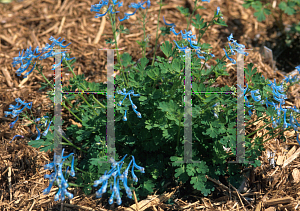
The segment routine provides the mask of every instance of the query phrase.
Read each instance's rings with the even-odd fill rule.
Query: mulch
[[[76,57],[75,73],[80,74],[84,73],[87,81],[94,82],[106,81],[106,52],[98,49],[115,47],[107,44],[105,40],[112,37],[111,23],[105,18],[94,18],[96,12],[90,12],[91,5],[99,2],[92,0],[28,0],[0,5],[0,61],[1,65],[0,86],[0,204],[1,210],[60,210],[61,204],[54,202],[53,198],[58,188],[53,188],[49,195],[43,195],[42,191],[48,186],[48,180],[44,178],[45,171],[42,165],[52,160],[52,153],[41,152],[27,144],[32,135],[33,127],[26,127],[26,120],[19,120],[11,131],[9,127],[12,118],[5,118],[3,112],[8,110],[8,106],[13,103],[15,98],[19,97],[27,102],[33,102],[32,114],[37,117],[41,117],[47,112],[53,112],[50,101],[47,97],[47,92],[39,90],[41,82],[45,82],[36,70],[28,78],[18,77],[14,72],[18,69],[12,66],[12,59],[31,46],[33,51],[38,45],[41,49],[47,43],[52,44],[48,39],[52,36],[56,38],[61,37],[66,40],[63,44],[73,43],[67,47],[72,57]],[[198,192],[183,196],[178,194],[179,187],[173,187],[163,195],[154,194],[146,199],[139,202],[133,202],[131,208],[121,207],[107,207],[107,200],[96,199],[94,194],[87,196],[82,193],[80,189],[70,189],[75,195],[74,199],[65,201],[63,210],[207,210],[296,210],[299,204],[299,186],[300,174],[298,169],[300,149],[296,140],[296,134],[291,130],[284,133],[286,139],[285,143],[279,136],[263,144],[266,149],[260,157],[262,163],[261,167],[250,169],[247,173],[244,193],[220,182],[207,178],[216,183],[217,190],[222,196],[211,195],[207,197],[200,197]],[[206,10],[199,10],[199,14],[206,20],[210,20],[219,5],[228,27],[215,26],[210,28],[200,41],[212,44],[212,52],[217,58],[221,58],[225,52],[221,49],[227,44],[227,38],[232,32],[235,39],[240,43],[245,44],[249,54],[245,59],[245,64],[252,62],[263,75],[271,80],[281,81],[287,73],[284,62],[297,66],[299,62],[294,58],[299,58],[300,54],[293,51],[292,55],[285,52],[293,50],[284,48],[284,53],[278,51],[281,36],[276,30],[274,18],[270,16],[262,24],[253,16],[254,10],[242,8],[243,0],[211,0],[211,3],[203,3]],[[117,38],[118,48],[129,53],[135,62],[141,57],[142,53],[136,41],[142,41],[142,32],[138,21],[142,19],[138,14],[121,23],[131,32]],[[160,21],[160,27],[164,26],[162,17],[163,15],[168,23],[172,22],[176,24],[176,31],[183,30],[187,27],[184,16],[175,8],[179,6],[188,6],[192,12],[193,4],[192,0],[166,0],[161,12]],[[159,5],[153,1],[148,12],[149,17],[146,29],[146,34],[150,40],[147,57],[151,60],[155,43],[156,28]],[[227,70],[230,76],[219,77],[215,86],[234,85],[236,81],[236,66],[228,63]],[[300,107],[299,85],[295,85],[288,92],[287,105]],[[52,58],[40,62],[44,67],[43,71],[48,80],[53,80],[53,72],[50,67],[55,63]],[[274,63],[264,56],[263,49],[264,45],[274,47],[275,58],[279,58]],[[284,14],[282,18],[286,27],[300,19],[299,15],[291,17]],[[68,81],[71,75],[65,68],[62,72],[63,85],[68,85]],[[158,45],[168,40],[172,43],[174,39],[179,39],[172,35],[159,38]],[[250,133],[263,125],[263,121],[258,121],[246,133]],[[22,134],[26,139],[19,139],[9,143],[15,134]],[[124,6],[120,8],[121,19],[128,6],[129,2],[124,2]],[[254,137],[266,134],[267,130],[260,130]],[[271,155],[276,161],[276,166],[270,165]],[[165,203],[170,197],[175,201],[173,205]],[[295,40],[294,48],[300,43],[298,36]],[[161,50],[157,47],[157,55],[163,56]],[[216,61],[209,61],[207,65],[215,65]],[[192,33],[196,34],[195,28],[191,26]],[[249,198],[253,199],[250,203]]]

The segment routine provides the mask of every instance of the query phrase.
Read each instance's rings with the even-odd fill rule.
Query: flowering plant
[[[62,163],[66,157],[62,157],[62,162],[55,161],[47,167],[54,169],[54,173],[45,177],[50,179],[50,185],[57,177],[60,190],[55,199],[64,199],[64,195],[73,198],[66,190],[67,186],[72,185],[82,188],[87,195],[96,190],[96,196],[101,197],[106,192],[109,181],[113,176],[114,184],[111,188],[110,205],[116,198],[118,206],[122,203],[120,185],[120,180],[123,184],[127,195],[131,199],[131,191],[130,187],[136,190],[137,198],[147,196],[157,189],[162,193],[165,189],[165,184],[170,181],[175,182],[181,181],[206,196],[214,190],[214,184],[206,180],[206,175],[216,178],[228,175],[231,184],[237,187],[241,178],[240,169],[247,164],[228,164],[227,161],[232,160],[236,154],[237,133],[236,128],[236,112],[237,108],[235,95],[225,95],[236,87],[211,87],[217,77],[227,75],[226,68],[226,58],[235,65],[236,61],[230,56],[234,56],[235,52],[242,53],[247,56],[243,51],[244,45],[237,43],[232,34],[228,37],[229,47],[225,46],[222,59],[216,58],[216,65],[209,66],[205,63],[215,57],[211,52],[209,43],[200,43],[200,39],[209,27],[216,24],[227,26],[223,20],[221,11],[218,7],[212,19],[208,24],[198,13],[193,20],[192,18],[197,6],[191,14],[186,14],[186,8],[178,8],[180,12],[187,16],[187,27],[185,31],[176,32],[175,23],[167,23],[164,17],[165,28],[160,28],[166,36],[168,31],[181,36],[174,44],[167,41],[160,46],[163,56],[157,56],[155,47],[152,62],[145,55],[146,46],[141,44],[143,57],[136,63],[126,51],[121,56],[117,50],[117,62],[115,68],[120,70],[121,74],[115,76],[115,115],[114,124],[116,157],[110,159],[111,166],[105,163],[108,147],[105,141],[107,134],[107,112],[108,104],[107,99],[112,96],[103,95],[98,99],[93,95],[65,95],[62,105],[73,117],[76,124],[68,125],[63,136],[62,144],[71,148],[84,155],[76,160],[78,172],[75,183],[68,182],[62,175]],[[252,99],[248,100],[247,95],[249,90],[243,89],[247,107],[253,110],[248,110],[250,115],[254,112],[259,116],[264,111],[271,117],[278,119],[282,112],[275,115],[274,104],[268,100],[271,94],[275,94],[274,99],[283,104],[284,94],[278,92],[282,92],[282,88],[278,89],[277,84],[269,83],[258,74],[254,74],[251,64],[246,71],[246,76]],[[116,8],[123,6],[122,2],[104,0],[92,6],[91,11],[100,12],[94,18],[107,16],[111,21],[114,39],[109,41],[118,49],[116,39],[117,35],[124,32],[122,25],[117,26],[116,15]],[[76,61],[68,55],[63,53],[63,65],[71,71],[73,76],[68,87],[63,87],[63,91],[87,91],[88,89],[106,91],[108,87],[103,83],[90,83],[84,80],[84,75],[76,75],[71,65]],[[193,108],[191,114],[185,113],[184,84],[191,79],[186,79],[184,69],[188,67],[187,60],[191,59]],[[182,163],[186,156],[184,132],[185,126],[184,115],[192,116],[192,136],[189,142],[193,143],[192,160],[198,162]],[[246,160],[254,162],[253,166],[259,166],[260,162],[257,158],[263,149],[261,139],[255,139],[256,147],[251,147],[251,133],[246,139]],[[138,3],[131,3],[129,7],[136,10],[132,13],[125,13],[124,18],[118,18],[119,22],[126,21],[139,10],[144,18],[150,5],[150,0]],[[29,48],[25,56],[16,57],[14,64],[23,64],[16,74],[21,75],[32,63],[31,59],[36,58]],[[51,36],[52,45],[46,44],[47,50],[53,50],[54,45],[64,46]],[[123,167],[124,160],[127,154],[134,155],[127,168]],[[198,31],[199,39],[188,30],[190,22]],[[44,77],[47,83],[52,88],[48,97],[54,102],[53,94],[54,90],[53,84]],[[146,173],[139,180],[134,173],[134,168]],[[46,140],[34,140],[36,147],[45,146]],[[297,126],[296,115],[291,118],[291,122],[285,126]],[[186,48],[193,49],[191,56],[187,56]],[[73,158],[70,176],[74,175],[72,169],[75,164]],[[143,19],[144,41],[145,39],[145,18]],[[48,133],[46,137],[53,139],[53,133]],[[130,178],[128,172],[131,164],[133,164]],[[160,8],[158,19],[159,24],[162,1],[160,1]],[[267,110],[263,104],[262,100],[266,99]],[[232,153],[227,152],[224,147],[232,149]],[[94,190],[99,184],[103,184],[100,189]],[[130,105],[134,112],[127,112]],[[120,158],[126,154],[118,163],[114,160]],[[156,44],[158,39],[158,23],[156,37]],[[50,53],[41,58],[55,55]],[[137,166],[136,160],[144,167]],[[53,145],[52,141],[49,145],[50,150]],[[291,82],[289,77],[285,82]],[[265,124],[272,124],[271,120]],[[145,15],[142,10],[147,10]],[[284,110],[284,116],[288,113]],[[137,183],[133,188],[133,182]],[[128,95],[129,101],[125,100]],[[132,100],[131,96],[137,97]],[[41,70],[38,71],[44,76]],[[122,169],[126,170],[121,174]]]

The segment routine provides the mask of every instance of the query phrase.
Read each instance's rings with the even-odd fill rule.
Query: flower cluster
[[[55,38],[51,36],[49,40],[53,42],[50,46],[47,42],[45,47],[39,52],[39,48],[38,45],[34,51],[31,50],[31,47],[24,52],[24,48],[22,51],[22,55],[19,51],[19,56],[14,58],[12,64],[14,68],[17,64],[21,64],[20,68],[16,71],[17,75],[18,76],[19,76],[24,72],[27,70],[31,63],[33,63],[32,59],[36,59],[37,58],[42,54],[44,53],[46,54],[42,55],[39,59],[40,60],[46,59],[47,58],[52,57],[58,54],[62,54],[62,59],[65,58],[66,60],[70,60],[74,58],[67,59],[66,56],[65,52],[59,52],[53,53],[53,49],[55,45],[59,46],[63,48],[65,48],[72,43],[68,43],[70,44],[64,46],[64,45],[61,44],[65,41],[64,38],[61,42],[57,41],[61,38],[55,39]],[[36,64],[35,62],[32,68],[32,69],[24,74],[23,78],[25,78],[30,74],[31,74]],[[52,70],[56,70],[54,69],[62,64],[61,63],[53,65]],[[48,53],[45,53],[49,50],[50,50]],[[36,55],[33,54],[38,54]]]
[[[32,102],[26,103],[19,98],[16,98],[15,100],[17,103],[17,105],[9,105],[9,110],[13,110],[11,111],[4,111],[5,117],[8,117],[6,116],[11,115],[11,118],[13,118],[17,117],[15,121],[11,123],[10,124],[10,129],[12,129],[14,125],[18,120],[19,116],[19,114],[23,112],[24,108],[26,108],[31,109],[32,107]],[[23,104],[24,107],[22,109],[18,110]]]
[[[108,183],[109,178],[112,176],[114,177],[114,184],[112,188],[112,183],[110,184],[110,188],[112,192],[112,194],[109,200],[109,204],[113,204],[114,198],[115,198],[118,205],[122,203],[120,195],[120,190],[119,181],[121,180],[125,189],[126,193],[129,198],[132,198],[132,194],[131,190],[128,186],[127,183],[129,167],[130,167],[131,163],[133,163],[131,171],[131,174],[134,182],[138,182],[138,178],[137,177],[134,173],[134,168],[138,169],[141,173],[145,173],[145,168],[141,167],[136,164],[134,156],[132,156],[132,159],[129,164],[125,171],[121,175],[121,169],[124,162],[124,160],[127,155],[127,154],[118,162],[117,162],[112,158],[110,159],[110,163],[112,163],[111,169],[106,175],[106,170],[103,176],[99,178],[99,180],[94,181],[94,185],[92,186],[96,187],[100,184],[102,183],[102,187],[97,191],[96,192],[96,196],[97,198],[101,198],[102,196],[106,191]],[[119,177],[118,179],[116,178]]]
[[[133,8],[136,10],[132,13],[125,13],[125,15],[123,19],[120,19],[118,16],[119,21],[121,22],[130,18],[128,17],[134,15],[139,8],[145,9],[150,7],[151,3],[150,0],[146,0],[145,2],[136,3],[132,3],[127,7],[132,8]],[[93,12],[100,12],[100,10],[109,4],[109,0],[103,0],[99,2],[99,4],[92,5],[90,11]],[[117,11],[113,12],[113,7],[111,3],[108,7],[108,8],[105,13],[101,14],[96,14],[95,18],[101,17],[105,16],[108,12],[111,14],[119,13],[119,11]],[[113,5],[118,5],[116,6],[121,7],[123,6],[123,2],[118,2],[117,0],[113,0]],[[146,4],[146,6],[144,6],[142,5]]]
[[[126,94],[126,90],[124,87],[123,92],[120,90],[116,93],[123,95],[125,95],[123,99],[123,100],[118,103],[118,106],[121,106],[123,102],[127,97],[128,96],[132,106],[133,111],[136,113],[138,118],[142,118],[141,113],[136,110],[137,108],[137,106],[132,102],[130,94],[131,95],[136,96],[140,96],[140,94],[134,94],[134,91],[133,90],[129,91]],[[125,110],[125,114],[123,118],[123,121],[127,121],[127,116],[126,118],[127,110]]]
[[[296,78],[291,80],[290,76],[288,79],[286,76],[284,80],[281,85],[277,86],[276,83],[276,79],[274,79],[274,83],[270,81],[270,84],[268,84],[272,89],[273,96],[275,100],[279,102],[279,105],[277,105],[273,102],[268,101],[266,97],[266,101],[262,100],[260,95],[259,90],[254,90],[250,91],[252,97],[254,101],[259,102],[263,105],[265,103],[267,107],[272,106],[277,112],[278,119],[275,121],[273,116],[271,117],[272,121],[272,124],[273,128],[278,127],[282,120],[280,117],[282,113],[284,117],[283,122],[283,129],[285,129],[291,126],[295,131],[296,132],[298,131],[298,127],[300,127],[300,125],[297,120],[298,119],[295,119],[292,112],[291,111],[289,123],[287,123],[286,119],[287,108],[291,109],[293,112],[300,113],[300,110],[295,107],[297,106],[291,107],[287,106],[286,108],[282,108],[282,107],[285,103],[284,99],[288,99],[286,95],[279,92],[284,92],[282,84],[285,82],[296,82]],[[240,85],[238,85],[240,88],[244,93],[244,98],[246,107],[250,108],[254,105],[250,105],[248,100],[246,94],[248,88],[248,84],[246,84],[246,88],[242,89]],[[248,112],[251,117],[253,113],[252,114],[251,108]],[[296,67],[300,75],[300,66],[299,66],[297,67]],[[299,139],[297,134],[297,141],[300,145],[300,143]],[[259,94],[257,95],[254,94]]]
[[[171,26],[170,31],[177,36],[177,35],[181,34],[182,38],[187,40],[192,48],[196,50],[196,54],[198,57],[198,58],[207,60],[204,56],[200,56],[200,54],[207,54],[207,52],[203,51],[201,51],[201,47],[197,46],[198,44],[198,42],[196,40],[196,35],[192,35],[192,31],[191,30],[187,32],[186,29],[184,34],[181,29],[181,31],[180,32],[176,33],[175,29],[176,25],[173,23],[166,23],[164,16],[163,18],[164,24],[168,26]],[[187,46],[182,46],[184,47],[179,46],[177,42],[174,40],[173,40],[179,50],[185,52],[185,48],[186,49],[189,47]],[[216,57],[214,55],[210,53],[211,58],[212,57]],[[219,10],[219,9],[218,7],[217,14],[218,16]],[[182,56],[185,57],[185,55]],[[192,40],[193,39],[195,40]]]
[[[51,190],[52,187],[54,183],[55,180],[59,188],[59,189],[54,198],[55,201],[61,200],[64,201],[66,195],[69,199],[72,199],[74,195],[67,191],[68,185],[69,187],[67,180],[64,178],[68,176],[67,175],[67,174],[69,167],[67,167],[65,175],[65,177],[64,176],[62,171],[62,167],[65,160],[72,155],[73,155],[71,166],[71,170],[68,174],[73,177],[75,176],[74,165],[74,153],[71,153],[67,156],[63,156],[64,152],[63,148],[62,151],[61,158],[55,155],[54,153],[54,162],[45,165],[44,168],[46,170],[54,170],[54,172],[49,175],[47,173],[44,177],[45,179],[49,179],[49,185],[43,192],[43,194],[48,194]]]
[[[230,51],[232,55],[235,55],[235,52],[233,51],[239,52],[237,53],[244,54],[246,56],[248,56],[248,53],[246,52],[244,52],[245,46],[241,44],[238,44],[236,40],[233,39],[233,35],[232,34],[227,38],[229,42],[231,41],[233,45],[233,46],[229,43],[228,42],[230,49]],[[228,55],[225,49],[223,49],[227,58],[234,64],[236,64],[236,61],[228,56]]]

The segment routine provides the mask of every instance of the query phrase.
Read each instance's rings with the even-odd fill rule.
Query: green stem
[[[76,78],[76,74],[74,73],[73,69],[70,65],[68,61],[64,58],[64,61],[67,66],[72,73],[74,78]],[[92,96],[94,101],[99,104],[102,108],[107,108],[97,100],[94,95]],[[85,91],[88,89],[81,83],[80,82],[81,87],[82,85],[84,89],[83,91]]]
[[[200,42],[200,40],[205,33],[208,28],[214,20],[214,17],[209,23],[207,27],[205,29],[201,36],[199,36],[197,44],[198,43]],[[200,29],[199,28],[199,30],[200,30]]]
[[[68,145],[73,147],[80,151],[85,152],[83,153],[88,153],[84,150],[83,150],[79,147],[78,147],[68,140],[62,135],[61,137],[68,143],[63,143],[62,141],[62,145]]]
[[[143,32],[144,36],[143,40],[144,42],[146,37],[145,30],[145,24],[146,24],[145,20],[147,15],[148,8],[147,6],[145,15],[143,15],[143,30],[144,34]],[[145,58],[146,50],[146,44],[143,48],[143,58]]]
[[[118,49],[116,30],[116,24],[115,26],[116,20],[115,22],[116,18],[115,20],[116,15],[114,14],[110,14],[109,12],[109,16],[111,21],[114,38],[115,44],[116,49]],[[121,61],[120,55],[118,50],[117,51],[117,58],[118,62],[120,65],[120,70],[124,78],[125,85],[128,86],[127,80],[129,79],[126,80],[126,74],[127,73],[123,72],[123,67]],[[113,3],[113,11],[115,11],[114,6],[115,6]]]
[[[162,5],[162,0],[160,0],[160,5],[158,17],[157,29],[156,32],[156,39],[154,49],[153,57],[152,64],[151,63],[152,67],[154,64],[155,58],[156,54],[155,56],[156,51],[156,47],[158,40],[159,36],[158,38],[158,33],[159,23],[161,11]]]
[[[76,119],[82,123],[84,122],[78,117],[66,106],[64,102],[62,102],[63,106],[73,115]]]
[[[98,116],[99,114],[95,111],[93,106],[89,104],[85,98],[85,97],[80,94],[79,95],[84,102],[93,110],[94,114]]]
[[[42,72],[43,71],[41,71],[38,69],[37,69],[44,79],[52,88],[53,90],[54,88],[54,87],[50,82],[44,75]]]
[[[194,15],[194,13],[196,9],[196,7],[198,0],[196,0],[194,4],[194,8],[192,14],[191,13],[190,18],[187,25],[187,30],[186,28],[187,32],[192,18]]]

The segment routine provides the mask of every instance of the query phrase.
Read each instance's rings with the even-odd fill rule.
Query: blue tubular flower
[[[103,0],[103,2],[101,1],[100,0],[99,4],[92,5],[90,10],[91,12],[96,11],[94,12],[99,12],[102,7],[106,5],[108,5],[109,1],[107,0]],[[101,2],[103,3],[100,3]]]
[[[12,129],[15,123],[18,121],[19,115],[18,115],[15,121],[11,123],[10,124],[10,129]]]
[[[70,174],[73,178],[75,176],[74,165],[74,155],[72,158],[71,169]]]
[[[218,15],[220,11],[220,7],[217,7],[217,10],[216,15]]]
[[[259,102],[261,100],[261,96],[260,95],[258,96],[253,95],[255,94],[259,94],[259,89],[252,91],[250,91],[251,95],[254,100],[254,101]]]
[[[120,189],[119,184],[119,180],[118,178],[117,186],[117,190],[116,194],[117,204],[120,205],[121,205],[122,201],[120,195],[120,190],[119,192]]]
[[[126,118],[127,112],[127,110],[125,110],[125,113],[123,117],[123,121],[127,121],[127,116]]]
[[[131,16],[135,14],[137,10],[137,8],[133,13],[129,14],[131,13],[125,13],[126,16]]]
[[[102,197],[102,193],[103,195],[106,191],[108,183],[108,180],[105,180],[102,185],[100,189],[97,191],[96,192],[96,196],[97,198],[101,198]]]
[[[64,38],[61,42],[57,41],[62,37],[60,37],[57,39],[55,39],[55,38],[51,36],[49,39],[51,41],[55,44],[53,45],[57,45],[63,48],[65,48],[71,44],[71,43],[68,44],[64,46],[62,44],[65,40]]]
[[[49,130],[50,126],[52,122],[52,120],[51,120],[47,128],[42,135],[45,136],[46,136]]]
[[[115,192],[113,191],[111,196],[109,200],[109,203],[110,205],[114,203],[113,202]]]
[[[24,74],[23,78],[27,78],[28,75],[32,73],[36,65],[36,63],[35,63],[30,71]]]
[[[123,19],[120,19],[118,16],[119,21],[121,22],[125,20],[128,20],[129,18],[130,17],[125,15]]]
[[[11,143],[14,139],[18,137],[23,138],[25,137],[21,135],[15,135],[11,141],[8,143]]]
[[[236,64],[236,61],[228,56],[228,55],[225,49],[223,48],[224,51],[227,58],[234,64]]]
[[[166,23],[164,16],[163,15],[163,20],[165,25],[170,26],[176,27],[174,26],[177,26],[173,23],[169,23],[171,24]],[[174,32],[173,31],[173,33],[174,33]]]
[[[293,107],[295,108],[289,108],[291,109],[297,113],[300,113],[300,110],[296,108],[296,106]]]
[[[177,33],[176,32],[174,28],[175,24],[170,30],[172,32],[177,36],[178,35],[181,33],[182,35],[182,31],[181,31]]]
[[[145,2],[141,3],[140,2],[141,6],[139,6],[143,9],[149,8],[150,6],[150,2],[151,4],[150,0],[146,0]],[[146,3],[147,4],[144,8],[142,5]]]
[[[276,106],[274,102],[269,102],[267,98],[266,99],[266,105],[268,109],[268,105],[270,105],[274,107],[276,110]]]
[[[128,8],[132,8],[137,9],[141,8],[142,4],[141,6],[141,3],[131,3],[128,7]]]
[[[96,14],[95,18],[101,17],[105,16],[108,12],[109,11],[112,9],[112,6],[110,5],[106,12],[103,14],[98,14],[100,13]]]
[[[137,177],[134,173],[134,165],[132,165],[132,172],[131,170],[132,177],[134,182],[138,182],[138,178]]]
[[[135,168],[136,168],[140,171],[142,172],[140,173],[145,173],[145,171],[144,167],[141,167],[136,164],[134,156],[132,156],[133,160],[133,164]]]
[[[195,46],[193,45],[191,41],[191,39],[187,39],[189,42],[192,48],[197,49],[201,48],[197,46]]]

